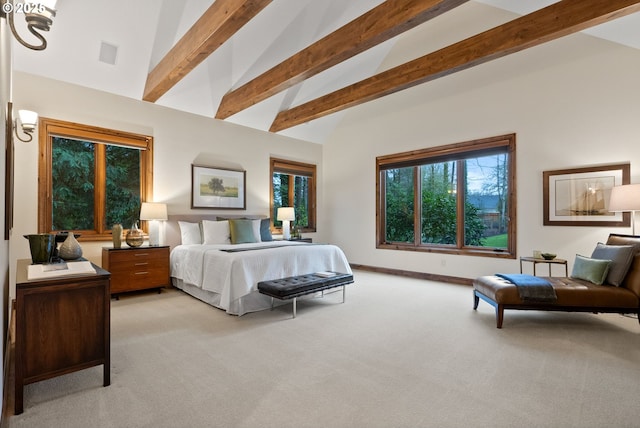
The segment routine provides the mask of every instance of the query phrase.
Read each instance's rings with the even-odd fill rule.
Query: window
[[[377,201],[377,248],[422,251],[515,258],[516,245],[515,186],[515,134],[502,136],[380,157],[376,158],[378,196]]]
[[[295,220],[292,224],[300,227],[302,232],[316,232],[316,165],[271,158],[270,163],[271,179],[271,195],[270,208],[273,230],[281,230],[282,222],[277,221],[277,208],[294,206]]]
[[[110,239],[112,226],[119,222],[127,229],[138,219],[141,201],[149,200],[152,195],[152,137],[43,118],[40,122],[40,143],[38,227],[40,232],[54,232],[64,230],[72,230],[81,234],[81,239]]]

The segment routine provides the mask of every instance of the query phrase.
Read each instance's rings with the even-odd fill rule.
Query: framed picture
[[[212,167],[196,165],[192,165],[192,187],[191,208],[224,209],[246,209],[246,171],[234,170]]]
[[[574,226],[589,226],[630,227],[630,213],[610,212],[608,208],[612,187],[630,183],[630,163],[590,167],[586,167],[543,172],[543,225]]]

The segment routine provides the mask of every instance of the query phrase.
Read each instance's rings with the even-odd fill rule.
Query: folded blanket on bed
[[[234,248],[220,249],[220,251],[232,253],[237,252],[251,251],[260,250],[266,249],[279,248],[287,246],[312,245],[316,245],[318,244],[306,243],[291,243],[293,244],[274,245],[247,247]]]
[[[520,297],[523,301],[542,302],[555,302],[557,298],[555,291],[549,281],[543,278],[526,274],[500,274],[498,273],[494,275],[507,280],[516,285]]]

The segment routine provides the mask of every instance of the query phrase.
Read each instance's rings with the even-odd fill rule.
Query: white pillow
[[[261,219],[255,219],[257,220],[252,220],[252,225],[255,238],[255,242],[262,242],[261,235],[261,229],[260,231],[261,225]]]
[[[230,235],[230,229],[228,221],[218,221],[202,220],[203,236],[203,244],[231,244]]]
[[[184,245],[198,244],[202,244],[202,236],[199,223],[195,223],[179,221],[179,225],[181,233],[181,243]]]

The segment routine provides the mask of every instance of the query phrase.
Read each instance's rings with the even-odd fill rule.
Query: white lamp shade
[[[609,204],[608,211],[613,212],[619,212],[640,211],[640,184],[629,184],[627,185],[616,186],[612,188]]]
[[[295,220],[295,216],[294,209],[293,207],[280,207],[277,211],[277,220],[280,221],[293,221]]]
[[[19,110],[18,115],[21,123],[24,130],[28,129],[31,130],[35,129],[37,122],[38,118],[38,114],[35,112],[27,110]]]
[[[168,220],[167,209],[166,204],[162,203],[157,203],[143,202],[141,207],[140,214],[140,220]]]

